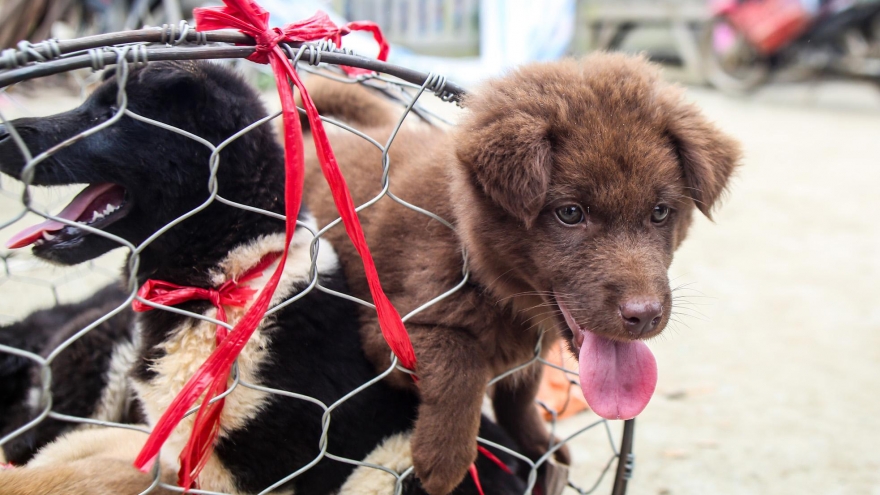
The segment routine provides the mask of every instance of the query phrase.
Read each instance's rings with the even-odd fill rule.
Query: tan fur
[[[390,474],[374,468],[365,466],[358,466],[348,478],[339,491],[339,495],[389,495],[395,492],[396,478]],[[412,465],[412,458],[410,446],[410,434],[397,434],[388,438],[362,461],[364,462],[385,467],[401,474]]]
[[[113,428],[84,428],[57,440],[45,448],[28,466],[0,472],[0,494],[29,495],[48,493],[93,494],[119,494],[138,493],[150,485],[151,478],[133,468],[132,464],[147,437],[142,433]],[[199,320],[186,322],[186,328],[173,329],[171,338],[163,344],[167,353],[153,364],[159,376],[147,383],[132,381],[150,425],[155,423],[187,381],[215,348],[215,324]],[[283,250],[283,235],[274,235],[261,238],[232,250],[227,257],[212,273],[212,278],[218,285],[240,276],[259,262],[264,255]],[[282,277],[270,304],[277,304],[287,298],[298,285],[309,279],[311,233],[302,228],[293,238]],[[239,386],[227,396],[221,416],[221,436],[245,426],[247,419],[256,415],[269,397],[266,393]],[[241,380],[259,385],[260,377],[257,371],[267,354],[268,337],[260,331],[261,325],[247,343],[238,360]],[[189,416],[180,423],[163,447],[161,459],[165,482],[173,483],[178,469],[177,458],[190,434],[194,416]],[[211,456],[200,475],[200,487],[206,490],[237,494],[231,474],[215,456]],[[321,243],[316,266],[319,272],[334,268],[337,264],[336,254],[329,244]],[[259,278],[245,284],[259,290],[266,284],[279,261],[275,261]],[[228,322],[234,326],[251,304],[243,308],[226,308]],[[117,407],[115,400],[107,399],[105,410]],[[125,361],[126,349],[118,349],[121,363]],[[209,309],[204,315],[214,318],[217,310]],[[153,493],[167,493],[162,490]]]
[[[107,374],[107,384],[103,389],[101,398],[92,418],[104,421],[118,421],[130,407],[134,398],[128,378],[128,373],[136,360],[139,343],[133,342],[123,342],[114,348]]]
[[[704,119],[694,107],[682,101],[680,91],[662,82],[658,70],[642,59],[620,55],[598,54],[583,59],[530,65],[488,83],[465,99],[467,115],[451,133],[417,128],[403,129],[390,148],[390,190],[397,196],[455,223],[454,231],[385,197],[359,214],[385,290],[402,315],[455,286],[461,279],[463,247],[467,251],[471,283],[441,302],[415,315],[407,324],[418,360],[419,390],[422,402],[412,441],[415,471],[431,495],[447,494],[465,475],[475,456],[481,399],[490,378],[530,359],[542,332],[546,344],[562,335],[576,352],[584,335],[574,335],[557,311],[556,293],[562,293],[581,327],[611,339],[649,338],[659,333],[668,321],[671,296],[666,273],[674,250],[685,237],[695,203],[705,214],[720,195],[740,156],[737,144]],[[497,422],[511,434],[527,455],[535,459],[547,450],[548,435],[533,406],[539,374],[531,370],[500,382],[493,393]],[[356,204],[362,204],[381,191],[381,153],[359,137],[339,133],[330,139]],[[641,335],[630,334],[618,308],[623,301],[653,297],[666,308],[660,322]],[[305,198],[322,226],[339,217],[314,156],[309,156]],[[359,258],[340,225],[326,235],[338,250],[354,296],[370,299]],[[350,116],[358,108],[370,108],[366,119],[382,106],[373,93],[347,86],[343,102],[314,99],[319,109]],[[379,369],[387,368],[389,352],[372,310],[362,309],[362,333],[366,353]],[[554,216],[557,206],[581,204],[587,219],[576,226],[565,226]],[[385,142],[391,132],[388,116],[359,127],[379,142]],[[651,224],[652,209],[666,203],[675,213],[661,227]],[[321,88],[333,82],[313,81],[313,95],[340,94]],[[389,378],[400,387],[414,386],[408,377],[399,372]]]
[[[131,465],[146,437],[144,433],[127,429],[111,428],[88,428],[69,433],[43,448],[26,467],[0,471],[0,495],[43,495],[47,494],[92,495],[114,495],[139,493],[149,487],[153,480],[152,475],[140,472]],[[173,481],[174,472],[166,470],[162,475],[163,481]],[[172,493],[158,488],[152,492],[162,495]]]
[[[144,406],[144,411],[150,424],[155,424],[189,379],[215,349],[216,326],[212,323],[200,320],[188,320],[185,328],[174,330],[171,338],[162,344],[166,354],[152,365],[158,376],[147,383],[135,382],[135,387]],[[262,238],[234,249],[212,274],[212,280],[218,285],[242,275],[267,254],[282,250],[284,238],[281,234]],[[264,406],[269,396],[264,392],[244,387],[239,387],[226,397],[221,417],[221,437],[245,426],[248,419],[257,415]],[[312,237],[308,230],[302,229],[293,238],[284,272],[270,304],[277,304],[289,296],[294,286],[308,280],[310,264],[309,248]],[[257,371],[268,354],[268,337],[260,330],[271,321],[266,320],[256,330],[239,355],[238,366],[241,380],[253,384],[260,384],[261,380]],[[205,489],[237,494],[231,474],[213,455],[200,475],[200,485]],[[191,433],[194,419],[193,414],[180,422],[164,445],[162,451],[163,462],[176,465],[177,459]],[[331,246],[324,243],[319,246],[318,272],[336,265],[336,256]],[[258,278],[244,285],[260,290],[267,283],[277,264],[277,260]],[[234,326],[251,306],[252,302],[241,308],[226,308],[228,322]],[[205,312],[206,317],[216,318],[216,310],[212,308]]]

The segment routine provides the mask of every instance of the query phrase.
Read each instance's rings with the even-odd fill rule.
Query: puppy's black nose
[[[620,306],[620,314],[624,322],[624,326],[633,336],[637,337],[653,330],[661,320],[662,308],[660,301],[651,298],[637,297],[624,301]]]

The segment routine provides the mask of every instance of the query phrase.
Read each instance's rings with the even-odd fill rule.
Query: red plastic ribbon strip
[[[324,12],[282,28],[268,28],[269,13],[253,2],[245,0],[224,0],[225,6],[194,9],[198,31],[233,28],[254,38],[257,42],[255,52],[247,59],[260,63],[269,63],[273,70],[282,105],[285,151],[285,204],[286,226],[285,247],[279,265],[254,303],[234,328],[186,384],[156,424],[134,465],[142,471],[148,471],[164,443],[192,405],[206,392],[214,392],[219,378],[227,376],[234,361],[262,319],[277,287],[288,254],[287,250],[294,232],[301,202],[304,177],[304,163],[302,131],[290,82],[300,91],[311,127],[319,160],[348,234],[362,259],[383,335],[402,365],[415,370],[416,358],[409,337],[398,313],[382,290],[374,262],[368,248],[352,199],[333,154],[317,110],[285,53],[277,44],[281,42],[332,40],[339,45],[342,36],[353,30],[369,30],[380,43],[380,60],[387,56],[387,45],[376,24],[363,22],[349,24],[341,28],[332,23]],[[203,408],[199,413],[202,417],[201,430],[194,429],[189,445],[208,445],[188,452],[193,458],[181,462],[181,486],[186,489],[192,487],[210,452],[210,444],[218,431],[219,408]]]
[[[468,471],[478,491],[479,495],[485,495],[480,482],[476,465],[473,463],[469,466]]]
[[[482,445],[478,445],[478,452],[482,454],[495,464],[501,469],[505,472],[509,474],[513,474],[509,467],[490,451]]]
[[[227,281],[217,289],[211,289],[183,286],[163,281],[147,280],[138,292],[138,296],[154,303],[170,306],[193,300],[209,300],[217,310],[217,320],[228,322],[224,306],[243,307],[258,291],[252,288],[240,285],[263,275],[264,270],[280,257],[282,253],[270,253],[262,258],[258,264],[250,269],[239,278]],[[178,482],[180,486],[189,487],[194,486],[197,475],[204,466],[213,450],[214,441],[219,433],[219,422],[224,402],[223,398],[210,404],[210,399],[224,392],[228,382],[230,369],[217,376],[209,388],[194,420],[193,434],[188,440],[180,455],[180,467]],[[134,311],[144,312],[156,309],[136,299],[132,304]],[[216,331],[215,340],[218,346],[227,336],[228,330],[219,324]]]
[[[512,475],[514,474],[507,465],[491,452],[482,445],[478,445],[478,452],[486,457],[505,472]],[[479,479],[478,471],[475,463],[473,463],[469,466],[468,471],[477,489],[479,495],[485,495]]]

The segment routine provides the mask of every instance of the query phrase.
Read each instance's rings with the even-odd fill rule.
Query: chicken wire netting
[[[131,69],[157,60],[222,59],[227,63],[248,67],[253,81],[265,77],[251,64],[238,62],[252,52],[252,44],[246,37],[225,32],[198,33],[184,23],[66,41],[52,40],[37,44],[22,43],[0,54],[0,118],[14,140],[13,118],[38,116],[57,112],[59,106],[75,106],[100,79],[100,70],[114,70],[120,84],[114,116],[34,157],[19,139],[19,150],[27,159],[21,182],[0,175],[0,239],[8,238],[13,227],[41,217],[71,223],[52,215],[74,191],[67,187],[48,191],[28,185],[41,161],[86,135],[102,131],[123,118],[132,118],[198,140],[180,129],[139,116],[126,107],[125,81]],[[83,324],[50,350],[40,352],[17,347],[14,340],[0,342],[0,356],[11,355],[28,360],[38,384],[30,384],[33,418],[25,424],[7,425],[0,446],[50,420],[65,422],[67,430],[92,425],[148,431],[145,427],[92,417],[70,415],[53,409],[53,383],[61,383],[65,377],[53,377],[51,365],[77,341],[117,314],[131,311],[131,302],[138,298],[134,268],[129,278],[120,281],[119,267],[127,263],[129,268],[136,267],[141,253],[155,237],[183,220],[182,216],[164,227],[138,246],[100,230],[85,226],[85,230],[113,240],[122,247],[95,260],[65,268],[47,264],[27,252],[0,248],[0,329],[7,328],[37,309],[83,300],[104,285],[116,281],[128,288],[128,298],[90,323]],[[282,45],[299,72],[308,72],[307,77],[326,77],[352,84],[367,84],[380,89],[401,107],[397,130],[407,118],[417,118],[441,131],[456,119],[451,104],[458,101],[465,91],[441,76],[417,72],[357,56],[326,42]],[[537,400],[535,405],[545,413],[552,436],[562,439],[543,457],[535,461],[505,447],[479,438],[480,443],[506,452],[529,466],[529,493],[536,482],[538,469],[563,445],[569,444],[574,463],[567,472],[566,492],[586,494],[596,492],[617,461],[612,493],[624,493],[634,463],[631,451],[633,420],[626,422],[619,449],[610,422],[588,413],[560,421],[557,407]],[[353,459],[340,459],[327,452],[326,435],[334,408],[374,382],[375,378],[333,404],[316,403],[324,410],[324,429],[317,459],[264,489],[263,494],[283,485],[325,457],[385,471],[396,478],[396,491],[400,491],[403,480],[414,475],[412,467],[399,472]],[[358,208],[368,208],[385,195],[454,229],[448,220],[396,198],[389,187],[387,170],[393,166],[386,151],[393,144],[397,129],[386,143],[379,143],[349,125],[322,116],[324,123],[358,135],[382,151],[383,182],[380,194]],[[208,203],[225,199],[217,195],[215,177],[219,161],[219,151],[259,125],[272,125],[282,112],[277,112],[250,125],[216,146],[200,139],[213,152],[206,166],[211,172]],[[580,394],[576,372],[543,359],[539,336],[533,357],[492,379],[489,385],[527,367],[540,366],[562,370],[568,377],[569,393]],[[316,265],[317,240],[333,224],[313,233],[312,279],[306,289],[280,304],[285,305],[313,290],[332,292],[318,284]],[[269,389],[241,380],[235,367],[226,395],[241,387],[258,388],[269,393],[295,397],[295,391]],[[462,287],[469,276],[464,257],[461,282],[403,317],[403,321]],[[377,72],[351,79],[330,63],[370,69]],[[144,494],[160,486],[173,491],[184,491],[160,481],[160,461],[153,466],[154,483]],[[17,91],[16,84],[47,76],[55,78]],[[62,80],[56,74],[67,74],[68,93],[51,87]],[[190,317],[217,322],[196,313],[185,313]],[[377,380],[395,370],[396,360]],[[159,305],[160,310],[182,312],[175,308]],[[193,488],[192,493],[216,493]],[[278,213],[259,212],[279,218]]]

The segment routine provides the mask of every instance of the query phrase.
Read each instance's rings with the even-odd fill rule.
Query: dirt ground
[[[847,82],[774,87],[752,98],[731,98],[703,88],[691,88],[688,94],[721,126],[742,141],[747,157],[714,224],[700,218],[671,268],[673,283],[687,299],[676,311],[679,320],[651,343],[661,371],[656,397],[637,421],[635,441],[636,464],[629,494],[774,494],[803,493],[880,495],[880,233],[880,90]],[[53,284],[62,300],[73,300],[110,279],[121,259],[118,253],[95,268],[62,269],[41,267],[24,255],[9,259],[13,277],[0,275],[0,323],[19,317],[34,307],[51,304]],[[575,478],[582,488],[588,488],[610,453],[604,430],[595,428],[571,442]],[[5,115],[56,111],[76,98],[42,98],[22,100],[23,110],[4,99],[0,106]],[[6,179],[0,192],[0,225],[19,210],[15,187]],[[597,419],[588,413],[561,421],[557,432],[565,437]],[[65,191],[39,196],[45,204],[62,206]],[[594,493],[609,493],[613,475],[609,474]],[[0,242],[17,230],[9,227],[0,230]],[[621,423],[612,423],[612,432],[619,439]]]

